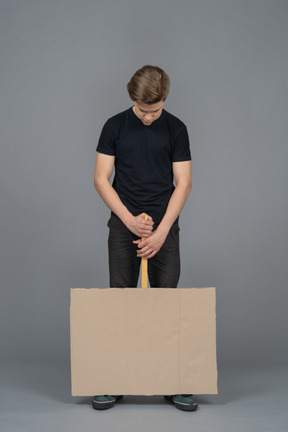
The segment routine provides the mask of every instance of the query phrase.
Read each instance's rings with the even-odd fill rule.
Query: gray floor
[[[186,431],[194,430],[198,432],[255,431],[283,432],[288,430],[287,404],[288,400],[288,369],[280,368],[244,368],[224,369],[219,371],[219,395],[198,395],[199,409],[195,412],[182,412],[165,402],[162,396],[145,397],[135,396],[127,396],[112,409],[105,411],[97,411],[91,408],[90,398],[71,397],[69,364],[59,362],[43,363],[10,363],[1,363],[0,418],[0,432],[32,432],[59,431],[63,432],[84,431],[110,432],[114,430],[121,431],[153,432]]]

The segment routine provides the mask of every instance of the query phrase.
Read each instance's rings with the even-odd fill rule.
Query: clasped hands
[[[137,253],[137,257],[144,258],[148,259],[153,257],[159,251],[163,244],[165,240],[167,235],[157,228],[154,232],[153,227],[154,223],[151,216],[150,216],[145,213],[143,213],[133,218],[131,222],[127,226],[129,230],[141,238],[132,242],[138,246]],[[144,238],[144,240],[141,239]]]

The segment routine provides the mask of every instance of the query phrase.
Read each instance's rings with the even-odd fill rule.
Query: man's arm
[[[188,197],[192,186],[191,173],[191,161],[186,161],[182,162],[173,162],[173,173],[176,186],[168,204],[164,217],[156,230],[152,233],[150,237],[143,241],[137,240],[133,243],[138,244],[137,256],[148,258],[152,258],[161,248],[166,238],[171,227],[181,212]]]
[[[110,185],[110,180],[112,176],[115,162],[115,157],[98,152],[96,160],[94,178],[94,184],[95,188],[105,203],[121,220],[130,231],[140,237],[150,237],[154,224],[152,218],[144,213],[136,217],[133,216],[122,202],[114,188]],[[144,218],[147,217],[147,220]]]

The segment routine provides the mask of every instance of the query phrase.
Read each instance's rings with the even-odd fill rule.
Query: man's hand
[[[147,238],[151,235],[153,228],[154,223],[151,217],[145,213],[143,213],[137,216],[132,216],[125,224],[128,229],[133,233],[142,238],[143,237]]]
[[[137,257],[144,258],[148,259],[153,257],[161,248],[166,239],[167,236],[168,235],[156,229],[150,236],[143,241],[140,239],[133,241],[133,243],[138,245],[137,253]]]

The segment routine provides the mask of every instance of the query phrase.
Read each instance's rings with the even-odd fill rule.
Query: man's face
[[[146,104],[142,102],[136,101],[134,103],[133,110],[137,117],[142,121],[144,125],[148,126],[150,125],[161,116],[164,104],[164,101],[161,101],[154,104]]]

